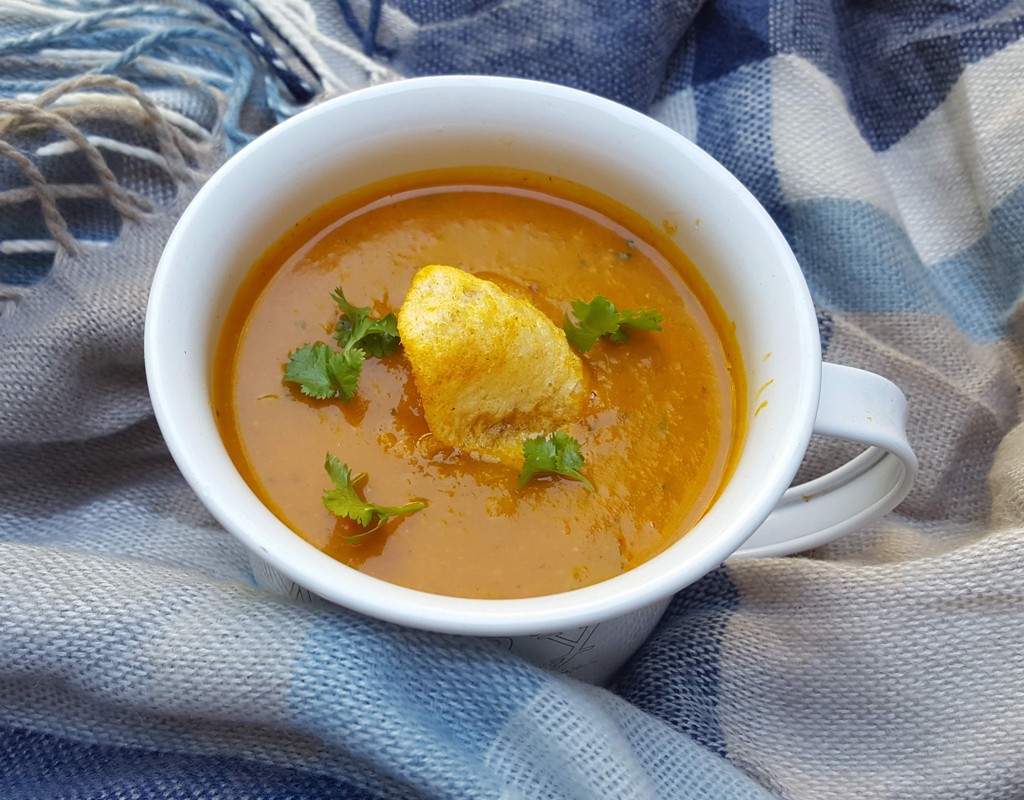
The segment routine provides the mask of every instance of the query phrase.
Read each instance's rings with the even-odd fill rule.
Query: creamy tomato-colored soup
[[[743,379],[739,353],[728,321],[695,268],[661,230],[606,198],[570,183],[534,173],[482,168],[421,172],[340,199],[295,224],[257,263],[235,298],[220,338],[215,369],[213,402],[226,446],[251,487],[280,519],[313,545],[352,567],[391,582],[434,593],[478,598],[512,598],[556,593],[608,579],[648,559],[685,534],[707,509],[728,473],[741,432],[735,410]],[[311,399],[283,379],[289,353],[312,341],[330,342],[339,311],[330,295],[339,285],[351,304],[372,307],[375,317],[399,309],[415,272],[428,264],[448,264],[494,282],[510,294],[528,300],[560,326],[573,301],[604,295],[620,309],[655,309],[663,315],[662,331],[631,331],[627,343],[602,340],[582,356],[588,391],[581,418],[564,427],[579,442],[592,492],[581,482],[546,474],[518,488],[518,470],[476,454],[442,446],[431,436],[407,359],[400,348],[391,356],[366,359],[356,396],[349,402]],[[327,511],[321,497],[331,483],[323,467],[327,452],[369,478],[359,488],[366,500],[390,507],[423,500],[423,510],[391,519],[373,533],[353,541],[360,527]]]

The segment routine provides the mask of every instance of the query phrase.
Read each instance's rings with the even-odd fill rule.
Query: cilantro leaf
[[[348,538],[351,542],[376,531],[388,520],[394,517],[419,511],[427,505],[423,502],[419,501],[396,507],[389,507],[367,502],[360,497],[356,490],[356,485],[367,478],[367,473],[359,473],[353,476],[347,464],[342,463],[338,458],[328,453],[325,460],[325,468],[334,485],[323,492],[323,502],[326,508],[336,516],[349,518],[365,529],[362,533]]]
[[[379,319],[370,318],[370,307],[355,307],[346,300],[342,288],[338,287],[331,296],[341,309],[342,315],[335,327],[334,337],[342,351],[335,351],[322,341],[305,345],[291,354],[285,370],[285,380],[299,384],[302,393],[318,399],[331,399],[340,398],[346,402],[350,401],[356,393],[363,363],[368,356],[382,357],[393,353],[400,343],[396,314],[390,313]]]
[[[356,390],[365,354],[357,348],[339,352],[334,350],[326,344],[318,341],[312,344],[307,344],[290,354],[285,370],[284,380],[298,384],[303,394],[318,399],[332,399],[340,397],[346,401],[351,400]]]
[[[397,319],[394,313],[390,313],[379,319],[370,318],[370,307],[355,307],[346,300],[342,288],[338,287],[331,296],[342,311],[342,316],[336,325],[334,335],[339,346],[346,349],[358,346],[368,355],[378,357],[389,355],[396,349],[400,342],[397,326]]]
[[[594,487],[588,479],[579,472],[584,463],[584,458],[581,453],[579,442],[567,433],[560,430],[546,437],[539,436],[528,439],[523,443],[524,463],[519,478],[519,488],[524,487],[527,482],[537,474],[552,473],[583,482],[590,491],[594,491]]]
[[[327,362],[333,384],[337,387],[338,395],[346,402],[350,401],[355,394],[364,361],[366,356],[360,348],[351,348],[338,353],[333,353]]]
[[[570,344],[582,352],[588,352],[600,337],[607,336],[615,343],[624,343],[629,337],[626,328],[630,327],[644,330],[661,331],[660,323],[664,320],[663,314],[651,309],[628,310],[618,311],[612,302],[598,294],[588,303],[577,299],[572,302],[573,313],[579,321],[578,325],[572,323],[568,314],[564,314],[563,329]]]

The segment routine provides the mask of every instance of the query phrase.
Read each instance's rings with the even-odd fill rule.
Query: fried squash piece
[[[584,370],[579,356],[570,348],[563,331],[530,303],[507,293],[495,284],[449,266],[431,265],[418,270],[398,315],[398,328],[423,404],[425,418],[435,439],[445,445],[483,453],[511,466],[521,466],[523,459],[522,444],[529,436],[545,434],[580,418],[585,394]]]

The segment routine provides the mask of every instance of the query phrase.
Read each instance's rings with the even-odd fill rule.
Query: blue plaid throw
[[[0,771],[0,798],[96,798],[666,798],[1007,800],[1024,794],[1024,428],[1020,423],[1024,346],[1024,6],[1010,1],[865,3],[795,0],[221,0],[138,3],[0,1]],[[207,514],[176,471],[151,416],[142,364],[142,328],[148,285],[165,238],[187,200],[216,167],[260,132],[324,98],[379,82],[438,73],[504,74],[564,83],[609,97],[650,114],[706,148],[754,192],[789,238],[817,303],[824,358],[886,374],[909,395],[911,439],[921,459],[921,478],[905,504],[882,521],[810,554],[726,564],[678,595],[654,635],[608,688],[597,688],[536,668],[481,642],[402,629],[334,608],[311,608],[256,590],[245,553]],[[805,467],[811,475],[850,456],[842,443],[815,440]]]

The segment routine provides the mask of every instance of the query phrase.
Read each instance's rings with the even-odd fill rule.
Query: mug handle
[[[788,489],[766,520],[730,558],[747,558],[788,555],[822,545],[883,516],[899,504],[909,492],[917,476],[918,462],[906,436],[907,401],[901,390],[887,379],[865,370],[825,363],[822,368],[819,404],[813,428],[814,433],[869,445],[868,449],[832,472]]]

